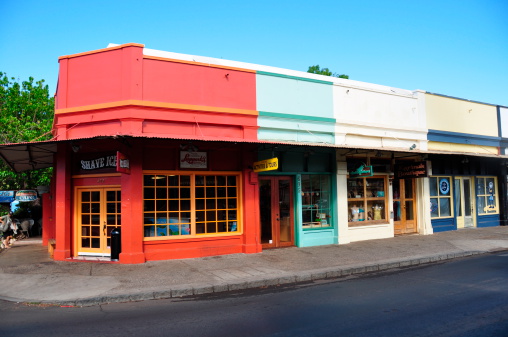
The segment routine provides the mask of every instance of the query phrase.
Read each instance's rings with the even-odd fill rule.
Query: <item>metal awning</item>
[[[20,172],[45,168],[53,166],[53,156],[57,150],[57,141],[44,141],[42,142],[33,142],[9,144],[0,144],[0,156],[7,165],[15,172]]]
[[[158,139],[189,141],[200,141],[209,142],[213,141],[231,143],[249,143],[261,145],[283,145],[334,148],[348,150],[354,150],[381,151],[394,152],[417,155],[437,154],[442,155],[456,155],[504,159],[508,159],[508,155],[476,153],[449,151],[423,150],[413,149],[403,150],[399,148],[374,148],[343,144],[339,144],[296,142],[275,140],[256,140],[258,141],[239,139],[201,139],[197,137],[157,137],[125,135],[116,135],[112,136],[100,136],[84,138],[64,140],[55,140],[36,142],[17,143],[7,144],[0,144],[0,157],[10,168],[16,172],[20,172],[45,168],[53,166],[54,155],[57,151],[57,143],[68,142],[78,143],[81,141],[109,138],[113,139],[126,138],[135,138]]]

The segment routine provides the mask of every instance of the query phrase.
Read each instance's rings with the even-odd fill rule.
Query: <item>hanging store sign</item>
[[[130,174],[130,162],[127,156],[120,152],[117,152],[116,161],[116,171],[122,173]]]
[[[10,203],[15,200],[15,191],[0,191],[0,203]]]
[[[272,159],[261,160],[263,161],[254,162],[253,167],[253,171],[256,172],[261,172],[266,171],[277,170],[278,168],[278,158],[270,158]]]
[[[184,151],[180,151],[180,168],[191,169],[207,169],[207,152],[198,152]]]
[[[21,190],[17,191],[15,196],[15,200],[22,202],[28,202],[33,201],[37,199],[37,191],[33,190]]]
[[[79,166],[80,170],[85,171],[94,171],[98,170],[105,169],[117,168],[117,157],[116,153],[111,155],[107,155],[97,156],[90,159],[83,159],[79,161]]]
[[[118,151],[115,153],[101,153],[87,154],[81,155],[77,162],[77,171],[83,174],[92,172],[97,173],[119,172],[130,174],[130,162],[128,157],[124,154]]]
[[[426,161],[419,162],[415,162],[400,164],[396,164],[394,167],[394,179],[415,178],[419,178],[428,177],[428,166]]]
[[[361,164],[358,168],[354,170],[349,172],[349,174],[350,178],[363,177],[368,177],[373,176],[373,171],[372,166],[368,166],[364,164]]]

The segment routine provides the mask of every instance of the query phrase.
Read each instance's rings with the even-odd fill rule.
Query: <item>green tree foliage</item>
[[[320,66],[319,65],[315,65],[313,66],[309,66],[307,72],[310,73],[318,74],[328,76],[336,77],[340,78],[349,79],[349,75],[334,73],[327,68],[320,68]]]
[[[54,113],[54,97],[50,96],[48,86],[44,84],[44,80],[34,82],[34,78],[29,77],[28,81],[20,82],[14,78],[10,78],[4,73],[0,72],[0,144],[26,142],[47,140],[52,138],[51,132]],[[0,160],[0,190],[20,189],[33,188],[40,186],[48,185],[52,172],[51,168],[19,173],[13,172],[4,162]]]

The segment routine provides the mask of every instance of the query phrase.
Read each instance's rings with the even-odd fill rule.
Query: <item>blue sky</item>
[[[333,1],[267,0],[245,1],[163,1],[51,0],[47,1],[11,0],[0,0],[2,23],[0,30],[0,70],[9,76],[24,80],[31,76],[37,80],[44,79],[53,93],[56,88],[58,69],[58,57],[103,48],[109,43],[142,43],[148,48],[187,54],[206,56],[304,71],[311,65],[318,64],[340,74],[348,74],[351,79],[411,90],[420,89],[436,93],[508,107],[508,0],[412,1],[366,1],[337,0]]]

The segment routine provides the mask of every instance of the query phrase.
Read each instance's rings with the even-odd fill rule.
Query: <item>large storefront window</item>
[[[239,211],[239,174],[166,174],[144,174],[144,237],[183,238],[193,236],[214,235],[236,233],[240,232]]]
[[[494,214],[499,213],[497,198],[496,188],[497,184],[497,177],[476,177],[476,191],[477,209],[478,215]]]
[[[433,176],[435,177],[430,177],[429,181],[431,210],[431,218],[444,218],[452,216],[452,208],[451,177],[442,177]]]
[[[387,192],[387,178],[383,176],[374,176],[372,177],[352,178],[348,179],[348,221],[349,226],[359,226],[387,222],[387,209],[386,209],[388,193]]]
[[[327,175],[302,175],[301,180],[302,185],[301,188],[303,229],[324,228],[331,227],[331,212],[330,203],[331,199],[330,182],[330,177]]]

